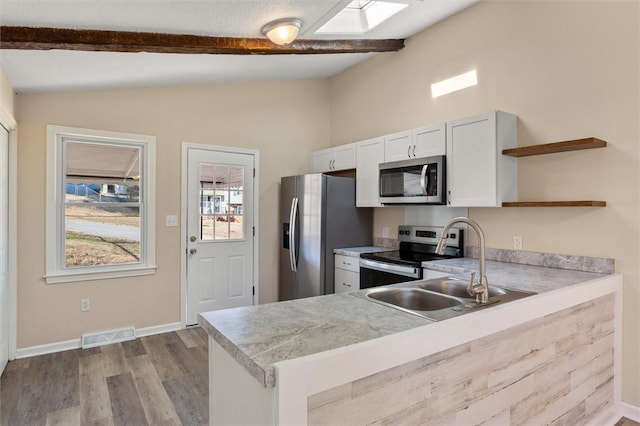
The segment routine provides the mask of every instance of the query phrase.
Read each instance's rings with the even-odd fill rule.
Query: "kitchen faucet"
[[[485,252],[485,243],[483,231],[475,221],[465,217],[458,217],[450,220],[445,226],[440,239],[436,248],[436,254],[443,254],[446,247],[446,241],[450,227],[454,224],[460,222],[468,224],[477,233],[479,240],[479,272],[480,278],[478,283],[474,283],[475,272],[471,273],[470,281],[467,287],[467,291],[470,295],[475,296],[477,304],[484,304],[488,303],[489,294],[488,287],[488,281],[486,275]]]

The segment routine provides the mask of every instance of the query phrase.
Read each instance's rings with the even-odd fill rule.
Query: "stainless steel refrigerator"
[[[356,198],[355,179],[347,177],[337,177],[318,173],[305,175],[286,177],[281,178],[280,219],[281,228],[279,283],[279,301],[334,293],[334,262],[333,249],[338,248],[372,245],[373,208],[356,208]]]

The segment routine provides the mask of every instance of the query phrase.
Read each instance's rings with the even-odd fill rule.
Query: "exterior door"
[[[254,304],[254,221],[253,212],[255,155],[250,154],[192,148],[188,149],[187,196],[187,325],[197,324],[197,314],[201,312],[250,305]]]
[[[0,126],[0,375],[8,362],[9,334],[9,317],[8,313],[9,309],[8,280],[8,159],[9,133],[4,127]]]

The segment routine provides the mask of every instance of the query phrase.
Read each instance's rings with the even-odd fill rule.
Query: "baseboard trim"
[[[81,338],[64,341],[16,349],[16,359],[18,359],[64,351],[81,348]],[[136,329],[135,332],[136,337],[141,337],[179,330],[183,328],[182,324],[179,322]]]
[[[611,406],[587,422],[584,426],[614,426],[623,416],[634,421],[639,422],[640,420],[640,408],[624,403],[618,403]]]
[[[640,408],[630,404],[622,402],[619,403],[619,410],[621,417],[625,417],[632,420],[636,422],[640,422]]]
[[[143,328],[136,329],[136,337],[141,337],[158,334],[180,330],[185,327],[179,322],[175,322],[177,323],[172,323],[156,326],[147,327]]]
[[[22,348],[18,348],[16,351],[16,359],[18,359],[36,356],[76,349],[81,348],[81,338],[53,343]]]

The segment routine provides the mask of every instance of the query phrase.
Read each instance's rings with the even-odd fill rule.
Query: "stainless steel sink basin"
[[[415,288],[386,288],[378,290],[373,290],[368,293],[367,297],[407,309],[419,311],[434,311],[461,305],[463,302],[457,299],[425,291]]]
[[[432,280],[418,284],[417,287],[423,289],[455,297],[467,299],[473,299],[474,297],[467,292],[467,282],[453,279],[440,279],[436,280]],[[491,286],[489,288],[489,298],[503,296],[507,293],[507,290]]]
[[[361,291],[350,293],[354,296],[431,320],[438,321],[464,314],[522,298],[535,294],[526,292],[497,287],[489,285],[489,300],[487,304],[477,304],[474,298],[466,292],[467,281],[451,278],[409,282],[391,286],[376,287]]]

